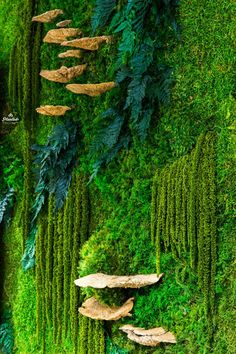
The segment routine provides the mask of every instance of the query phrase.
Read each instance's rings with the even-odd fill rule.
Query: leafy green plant
[[[14,336],[13,327],[11,321],[11,314],[10,312],[5,310],[5,311],[2,317],[0,327],[0,347],[2,351],[3,354],[11,354],[13,353],[14,341]]]
[[[94,32],[98,27],[101,27],[105,25],[109,18],[116,5],[116,0],[96,0],[96,3],[93,17],[92,18],[92,26]]]
[[[177,4],[177,0],[163,1],[156,3],[150,0],[141,1],[139,0],[131,0],[118,11],[111,21],[110,28],[115,34],[120,34],[121,38],[118,49],[118,58],[115,66],[116,74],[116,82],[120,85],[122,92],[116,103],[116,110],[109,110],[103,115],[100,128],[97,135],[94,140],[91,151],[97,158],[94,168],[94,176],[103,164],[108,164],[117,154],[122,147],[127,147],[132,139],[133,134],[137,134],[142,143],[146,140],[148,132],[152,119],[158,116],[160,105],[167,104],[170,100],[170,90],[173,80],[171,68],[163,63],[162,54],[170,37],[176,30],[175,14]],[[96,28],[103,25],[107,20],[114,7],[114,3],[109,2],[105,11],[99,1],[95,9],[94,20],[94,27]],[[94,154],[94,147],[97,143],[98,149],[103,145],[104,148],[100,154]],[[104,20],[103,14],[107,15]],[[168,27],[172,28],[171,32]]]
[[[32,149],[38,153],[34,161],[36,167],[35,171],[37,175],[38,181],[35,191],[37,195],[35,203],[33,207],[34,212],[33,221],[36,219],[41,209],[48,194],[54,194],[56,202],[56,209],[61,208],[66,197],[67,196],[72,176],[72,170],[76,163],[77,141],[77,127],[69,122],[64,125],[59,125],[55,127],[45,146],[37,145],[33,145]]]

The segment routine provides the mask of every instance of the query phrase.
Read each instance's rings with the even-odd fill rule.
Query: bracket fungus
[[[129,314],[133,307],[134,303],[134,299],[133,297],[129,299],[120,307],[112,306],[114,307],[109,307],[108,305],[99,303],[99,301],[94,297],[92,297],[85,301],[79,309],[79,312],[84,316],[97,320],[116,321],[124,317],[129,317],[133,315]]]
[[[157,328],[153,328],[148,330],[142,329],[144,328],[135,327],[132,325],[125,325],[119,328],[121,330],[127,334],[129,339],[137,343],[145,346],[149,346],[153,347],[157,346],[161,343],[171,343],[175,344],[176,342],[176,338],[172,333],[167,331],[161,327]]]
[[[43,40],[43,42],[47,43],[51,43],[60,44],[62,43],[70,37],[75,37],[79,35],[81,35],[82,32],[79,29],[75,28],[59,28],[55,29],[49,30]]]
[[[57,105],[59,106],[49,105],[44,105],[46,106],[41,106],[37,108],[36,109],[37,113],[44,115],[51,116],[60,116],[64,115],[67,111],[71,110],[71,108],[67,106],[63,106]]]
[[[80,50],[66,50],[68,51],[59,54],[58,57],[61,58],[73,57],[77,58],[81,58],[82,56],[82,51]]]
[[[86,70],[87,64],[82,64],[84,65],[80,65],[68,68],[64,66],[57,70],[42,70],[40,73],[41,76],[46,79],[52,81],[62,83],[66,83],[70,81],[70,80],[79,76]]]
[[[34,16],[32,19],[33,22],[49,23],[54,21],[58,16],[63,14],[64,13],[63,10],[59,9],[55,9],[55,10],[48,11],[44,13],[37,16]]]
[[[97,37],[87,37],[76,39],[69,41],[65,41],[60,44],[63,46],[68,46],[75,47],[86,50],[94,51],[98,50],[101,44],[104,43],[111,43],[112,37],[110,36],[99,36]]]
[[[116,87],[116,83],[114,82],[105,82],[107,83],[93,84],[68,84],[66,87],[68,90],[74,93],[79,94],[85,94],[92,97],[98,96]]]
[[[72,20],[66,20],[62,21],[56,24],[56,27],[63,28],[70,25],[72,22]]]
[[[93,274],[75,280],[75,284],[80,287],[90,287],[99,289],[108,288],[139,288],[157,283],[162,277],[164,275],[163,273],[159,275],[156,274],[142,275],[118,276],[114,275],[108,275],[101,273]]]

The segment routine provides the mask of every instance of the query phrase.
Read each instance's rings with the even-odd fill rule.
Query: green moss
[[[51,306],[52,300],[52,294],[53,288],[52,290],[53,272],[53,260],[52,253],[53,255],[54,223],[54,215],[55,211],[54,204],[54,199],[51,195],[48,200],[48,214],[47,231],[46,235],[47,239],[47,245],[45,254],[46,262],[45,279],[46,277],[45,288],[45,297],[46,315],[47,321],[51,327],[52,312],[52,308]]]
[[[166,54],[166,59],[175,69],[176,84],[173,88],[171,106],[161,108],[162,115],[153,123],[148,142],[142,147],[136,142],[129,152],[121,152],[117,159],[90,185],[90,201],[94,208],[93,235],[82,251],[81,274],[96,271],[114,272],[118,274],[155,271],[155,251],[150,242],[150,211],[157,210],[157,205],[151,207],[151,183],[156,170],[171,164],[180,157],[184,156],[182,174],[182,185],[176,185],[175,211],[179,221],[173,226],[179,230],[180,236],[175,232],[173,241],[179,241],[176,248],[178,257],[174,261],[170,249],[169,230],[171,226],[169,204],[161,210],[160,237],[165,239],[160,244],[168,249],[168,254],[161,254],[161,269],[167,274],[160,288],[136,293],[137,305],[133,319],[142,326],[163,325],[177,333],[178,345],[157,348],[157,353],[194,353],[198,352],[233,353],[235,346],[231,323],[234,296],[233,279],[233,252],[235,229],[233,221],[235,206],[235,182],[232,136],[235,105],[233,68],[234,60],[232,41],[235,29],[233,18],[233,3],[226,0],[206,1],[184,1],[180,1],[179,21],[181,28],[181,40],[177,48]],[[199,203],[212,202],[204,193],[208,180],[212,178],[210,173],[199,170],[204,181],[195,187],[204,198],[195,200],[195,191],[189,199],[188,192],[195,186],[191,181],[192,154],[188,154],[195,145],[199,135],[211,129],[218,132],[217,149],[217,191],[218,243],[217,247],[216,298],[214,302],[216,306],[218,328],[215,328],[215,341],[211,348],[207,345],[207,326],[205,315],[204,299],[197,286],[197,280],[189,269],[190,249],[193,268],[197,268],[199,250],[195,242],[196,230],[191,226],[199,215]],[[66,92],[63,86],[42,80],[41,104],[65,104],[77,106],[64,119],[71,119],[79,123],[81,135],[79,171],[90,173],[92,163],[88,153],[90,144],[101,122],[101,113],[113,104],[118,91],[93,99],[83,96],[76,96]],[[99,82],[114,79],[114,65],[116,54],[116,42],[110,46],[104,46],[96,53],[87,53],[80,62],[86,62],[90,65],[87,73],[78,82]],[[90,20],[93,3],[55,1],[40,1],[39,13],[53,7],[64,8],[66,17],[73,17],[73,23],[81,27],[85,36],[90,35]],[[33,315],[25,313],[22,323],[19,308],[16,312],[15,328],[17,335],[17,345],[20,353],[41,352],[36,343]],[[57,56],[61,47],[43,44],[41,54],[42,69],[54,69],[63,65],[75,65],[75,59],[59,60]],[[44,142],[52,127],[61,120],[38,116],[34,124],[36,142]],[[4,51],[0,52],[0,57],[7,56],[15,39],[16,27],[1,25],[1,33],[10,33],[4,36]],[[33,303],[35,291],[28,294],[20,285],[15,292],[19,294],[14,304],[23,306],[26,302]],[[201,225],[201,231],[206,230],[211,249],[210,257],[215,258],[214,239],[208,227],[208,221],[211,216],[208,210]],[[15,149],[22,153],[23,140],[22,124],[10,135]],[[135,354],[141,350],[120,334],[119,339],[115,334],[112,339]],[[51,325],[48,325],[46,336],[48,353],[61,353],[62,349],[53,344]],[[74,235],[74,202],[68,206],[68,236]],[[3,10],[10,15],[5,17],[7,24],[15,22],[13,1]],[[15,246],[17,256],[13,256],[16,270],[21,256],[17,245],[21,244],[22,233],[16,232],[18,240]],[[19,280],[32,291],[34,278],[32,274],[23,279],[23,272]],[[63,342],[63,351],[72,353],[74,348],[68,336]],[[22,101],[20,86],[24,84],[18,68],[18,97]],[[156,213],[152,220],[152,241],[157,227]],[[26,198],[22,216],[25,223],[29,218],[25,212],[29,204]],[[213,279],[214,266],[207,271],[206,279]],[[102,300],[115,301],[110,294],[100,295]],[[163,188],[164,203],[167,203],[168,188]],[[209,244],[202,243],[203,248],[209,256]],[[54,24],[45,24],[43,31],[53,28]],[[14,281],[10,281],[9,290],[14,288]],[[213,282],[208,291],[208,298],[213,288]],[[156,201],[162,196],[155,192]],[[208,160],[204,161],[205,168],[209,167]],[[36,314],[36,308],[32,306],[32,314]],[[23,66],[18,58],[18,67]],[[72,259],[68,258],[67,269]],[[177,207],[181,203],[181,214]],[[26,164],[26,172],[31,163]],[[169,186],[169,176],[165,185]],[[178,164],[178,176],[181,169]],[[108,325],[108,332],[113,330]],[[193,214],[188,213],[192,208]]]
[[[157,267],[160,271],[160,261],[161,247],[163,242],[165,251],[171,250],[173,256],[182,261],[184,266],[186,259],[198,274],[198,279],[200,287],[203,291],[206,314],[209,324],[209,332],[211,338],[213,331],[213,320],[215,312],[215,291],[216,257],[216,241],[217,237],[216,226],[216,188],[215,143],[215,133],[209,132],[198,139],[197,145],[189,157],[183,157],[178,160],[172,165],[165,168],[160,174],[159,180],[154,179],[154,183],[158,186],[157,191],[158,199],[156,211],[157,215],[156,245],[157,249]],[[167,214],[166,221],[166,227],[163,227],[165,216],[164,208]],[[189,227],[187,229],[188,237],[186,237],[186,228],[187,222]],[[188,182],[190,189],[185,188]],[[187,168],[188,175],[184,174]],[[188,245],[185,241],[189,240]],[[185,201],[189,201],[187,205]],[[182,231],[182,224],[184,228]]]

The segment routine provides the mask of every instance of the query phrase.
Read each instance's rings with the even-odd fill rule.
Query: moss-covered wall
[[[116,95],[122,95],[122,90],[117,89],[97,98],[73,95],[65,90],[64,86],[44,80],[38,81],[40,26],[31,26],[32,5],[37,5],[37,13],[58,7],[65,9],[65,18],[73,18],[73,26],[81,28],[84,35],[91,35],[90,21],[95,1],[84,2],[40,0],[36,2],[25,1],[22,7],[28,15],[19,21],[23,36],[14,28],[20,40],[11,39],[8,47],[5,36],[6,57],[9,58],[9,47],[17,43],[12,52],[12,59],[19,50],[23,54],[10,64],[10,99],[27,125],[20,123],[8,138],[14,149],[23,156],[25,169],[24,196],[19,195],[12,227],[5,232],[5,243],[10,249],[13,238],[18,257],[8,254],[6,271],[14,275],[17,285],[6,277],[6,299],[12,307],[16,342],[15,348],[18,353],[42,352],[57,353],[63,351],[70,353],[76,349],[75,343],[79,337],[78,353],[104,352],[104,325],[77,316],[77,288],[70,285],[77,276],[99,271],[119,274],[150,273],[156,271],[156,257],[165,277],[160,285],[128,293],[96,292],[101,300],[116,303],[128,295],[134,295],[136,299],[132,318],[116,324],[105,324],[105,332],[114,343],[107,348],[119,348],[128,353],[234,353],[235,341],[231,325],[234,293],[232,268],[235,207],[235,153],[235,119],[234,56],[232,42],[234,30],[233,3],[226,0],[206,1],[180,1],[178,20],[181,30],[178,44],[170,42],[164,55],[166,62],[174,68],[175,81],[170,106],[161,108],[149,131],[147,141],[142,145],[135,138],[130,151],[122,151],[88,186],[92,213],[88,239],[80,252],[68,252],[68,247],[75,251],[87,239],[87,203],[81,200],[81,189],[72,184],[67,201],[57,216],[53,214],[53,200],[49,197],[38,223],[37,256],[36,274],[32,271],[25,273],[20,269],[22,243],[28,232],[34,184],[30,170],[31,153],[29,148],[32,142],[44,144],[54,125],[71,118],[80,127],[77,175],[90,176],[94,161],[90,158],[89,149],[100,123],[102,113],[116,102]],[[176,334],[178,343],[174,346],[162,346],[152,351],[133,344],[118,329],[121,324],[127,322],[146,327],[163,326]],[[114,80],[118,35],[113,43],[102,47],[98,52],[85,54],[79,63],[89,63],[87,72],[74,82],[101,82]],[[41,69],[55,69],[63,65],[71,66],[79,62],[74,59],[58,59],[61,48],[55,45],[42,44],[40,51]],[[62,119],[35,115],[34,110],[39,103],[70,105],[75,108]],[[209,324],[206,314],[206,303],[214,314],[213,323]],[[42,30],[44,35],[55,24],[45,24]],[[79,227],[80,241],[72,229]],[[97,34],[109,34],[109,28],[105,28]],[[95,333],[96,341],[91,341],[91,334]],[[70,321],[66,322],[67,312],[70,312]],[[91,291],[84,291],[83,295],[91,295]],[[117,349],[106,349],[111,353]]]

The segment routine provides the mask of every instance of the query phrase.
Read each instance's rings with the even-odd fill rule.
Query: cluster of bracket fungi
[[[154,284],[159,282],[162,278],[164,274],[156,275],[158,274],[120,276],[103,274],[104,273],[99,273],[93,274],[75,280],[75,284],[80,287],[91,287],[96,289],[115,288],[135,289]],[[135,297],[129,298],[121,307],[114,306],[110,306],[100,303],[94,296],[86,300],[79,309],[79,312],[84,316],[97,320],[116,321],[124,317],[130,317],[133,315],[129,312],[133,309]],[[154,347],[160,345],[160,343],[176,343],[176,339],[174,335],[161,327],[146,330],[142,328],[135,327],[132,325],[128,324],[121,327],[120,330],[127,334],[127,338],[141,345]]]
[[[82,32],[77,28],[65,28],[71,24],[72,20],[65,20],[56,24],[56,29],[49,30],[43,40],[46,43],[58,44],[62,46],[77,48],[69,50],[58,55],[59,58],[69,58],[67,57],[81,58],[83,50],[90,51],[95,51],[99,49],[101,44],[111,42],[112,36],[85,37],[68,40],[70,38],[81,36]],[[77,65],[78,66],[69,67],[63,66],[56,70],[42,70],[39,74],[44,78],[53,82],[64,83],[68,83],[73,79],[83,74],[87,67],[87,64]],[[65,89],[77,94],[84,94],[93,97],[98,96],[115,87],[116,86],[115,82],[104,82],[106,83],[86,84],[67,84]],[[72,107],[56,105],[47,105],[36,108],[36,111],[40,114],[51,116],[61,116],[71,109]],[[63,10],[55,9],[33,17],[32,22],[50,23],[54,21],[58,16],[63,14]]]

